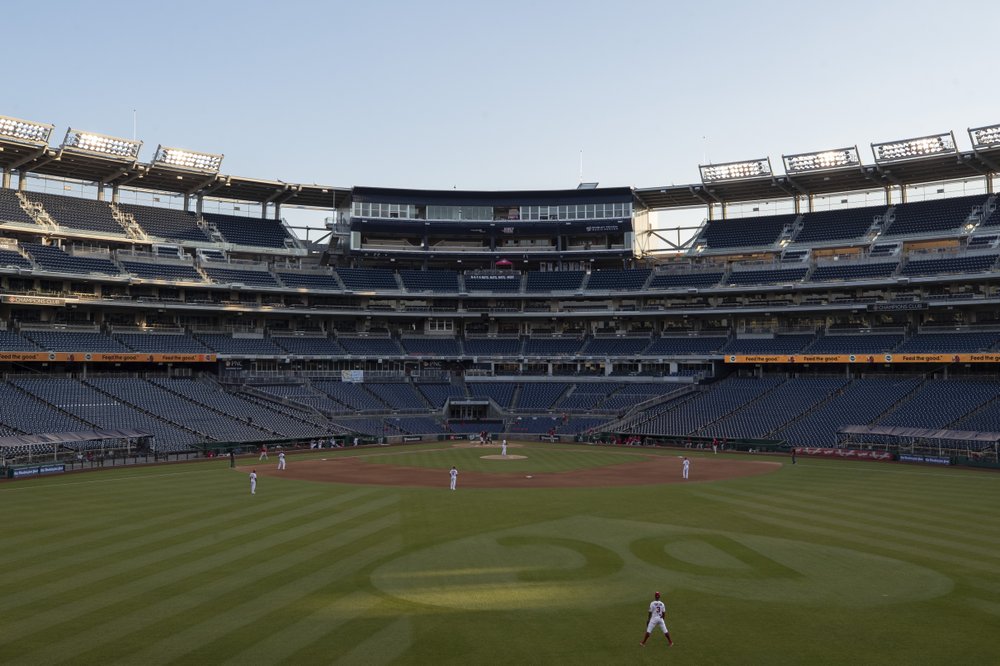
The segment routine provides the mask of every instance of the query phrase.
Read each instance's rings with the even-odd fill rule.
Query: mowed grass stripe
[[[44,556],[65,546],[78,547],[116,537],[126,536],[130,533],[144,530],[150,519],[165,517],[177,520],[183,520],[205,516],[204,508],[191,506],[190,502],[173,505],[154,505],[144,502],[141,509],[124,514],[107,515],[103,512],[94,513],[73,525],[65,524],[67,508],[65,503],[59,502],[50,507],[43,507],[36,504],[22,509],[28,511],[33,524],[30,529],[8,535],[4,539],[6,550],[0,553],[0,564],[6,565],[14,558],[28,554],[32,557]],[[42,527],[51,523],[53,527]]]
[[[325,495],[316,494],[308,498],[281,498],[265,504],[252,505],[248,496],[241,495],[236,502],[221,503],[208,512],[203,508],[174,513],[164,510],[148,510],[143,517],[134,519],[109,513],[101,517],[88,518],[93,534],[70,538],[61,543],[53,540],[48,541],[43,545],[23,546],[0,558],[2,565],[19,568],[22,580],[29,576],[32,563],[48,568],[68,558],[78,568],[84,567],[88,559],[80,558],[83,552],[91,559],[114,556],[127,557],[129,550],[155,547],[155,541],[168,541],[185,534],[194,536],[201,531],[218,529],[218,516],[213,512],[224,511],[236,521],[259,515],[262,508],[270,512],[283,510],[302,501],[315,501]]]
[[[186,663],[204,663],[220,652],[232,653],[265,637],[261,620],[274,609],[304,603],[303,599],[326,591],[333,593],[344,584],[344,579],[369,565],[371,561],[398,551],[402,546],[402,540],[398,533],[398,516],[390,516],[370,523],[361,528],[372,532],[364,537],[348,534],[336,535],[299,552],[287,562],[282,560],[280,569],[264,575],[257,581],[248,576],[242,576],[235,582],[237,587],[225,593],[215,592],[212,599],[185,614],[183,625],[179,627],[175,617],[161,625],[171,627],[166,631],[157,631],[158,627],[151,627],[138,638],[145,647],[129,657],[128,662],[147,664]]]
[[[297,509],[299,499],[292,496],[239,511],[240,522],[225,519],[229,526],[220,529],[218,516],[208,517],[196,530],[178,530],[164,538],[128,542],[107,550],[114,552],[81,553],[79,561],[70,560],[55,568],[50,562],[37,565],[44,572],[27,581],[18,576],[14,581],[3,576],[5,595],[0,601],[0,621],[4,621],[13,609],[48,608],[51,598],[65,598],[76,593],[95,592],[117,579],[128,579],[146,570],[178,565],[192,558],[209,554],[214,551],[236,547],[252,550],[262,530],[278,529],[285,525],[309,525],[311,520],[321,520],[342,505],[357,501],[365,491],[333,497],[324,502],[313,502],[307,510]],[[347,509],[352,512],[362,510],[356,505]],[[133,556],[126,558],[121,555],[127,552]]]
[[[147,558],[155,557],[158,562],[180,556],[204,544],[213,542],[232,531],[220,531],[218,517],[204,515],[201,520],[168,530],[144,532],[142,537],[134,536],[127,541],[115,542],[93,549],[71,551],[59,558],[52,557],[36,562],[33,566],[20,568],[16,580],[5,582],[5,588],[10,594],[30,589],[35,594],[42,594],[48,586],[58,593],[72,588],[75,581],[89,581],[103,577],[113,577],[128,570],[128,565],[135,563],[144,566]],[[262,513],[263,505],[249,506],[234,513],[237,519],[249,521],[280,521],[285,512],[298,504],[293,496],[273,503]],[[252,527],[228,528],[236,533],[252,534]],[[0,600],[0,612],[8,609],[7,599]]]
[[[223,593],[246,588],[248,576],[263,576],[270,571],[287,567],[283,558],[293,561],[301,553],[313,554],[318,542],[333,529],[339,529],[336,539],[362,539],[397,523],[394,507],[381,505],[375,508],[368,507],[323,519],[315,519],[289,530],[278,531],[265,535],[249,548],[235,548],[228,544],[217,553],[189,561],[180,561],[168,568],[158,568],[148,575],[103,588],[100,592],[79,596],[48,611],[5,626],[6,632],[0,639],[0,644],[19,653],[35,651],[32,657],[40,663],[69,656],[83,643],[102,644],[111,640],[120,640],[132,631],[140,632],[135,638],[141,643],[143,628],[158,622],[169,623],[170,619],[213,599],[211,592]],[[107,616],[121,618],[113,627],[103,626]],[[60,636],[60,640],[53,642],[52,635]],[[12,644],[10,638],[22,639]]]
[[[248,484],[243,473],[236,475],[220,469],[192,469],[187,471],[190,478],[161,478],[179,476],[180,472],[164,475],[146,474],[133,477],[114,477],[115,471],[87,473],[95,477],[109,476],[108,481],[129,481],[135,483],[125,484],[91,485],[79,489],[81,483],[62,476],[63,485],[35,486],[32,493],[13,495],[4,499],[5,507],[22,509],[10,516],[12,526],[25,528],[11,535],[7,543],[28,548],[37,543],[68,542],[79,535],[101,537],[94,531],[104,528],[142,528],[143,523],[168,515],[206,516],[205,506],[192,506],[192,496],[218,496],[220,488],[227,488],[226,499],[215,503],[217,507],[237,506],[231,502],[248,494]],[[67,526],[67,515],[74,515],[78,522]],[[64,497],[60,491],[71,491],[73,497]]]
[[[291,656],[304,647],[310,645],[333,632],[337,632],[343,624],[368,613],[386,601],[382,598],[366,591],[358,591],[339,594],[331,594],[311,604],[300,604],[290,612],[286,612],[275,618],[274,612],[268,618],[261,618],[260,624],[267,627],[268,635],[224,662],[233,666],[241,666],[257,662],[261,655],[267,655],[269,661],[276,663],[288,660]]]
[[[844,492],[858,491],[868,496],[874,493],[887,494],[897,491],[934,497],[938,501],[958,506],[977,501],[985,493],[996,493],[1000,488],[1000,475],[990,471],[962,470],[952,470],[937,468],[913,467],[891,463],[863,462],[824,461],[820,463],[799,464],[794,467],[807,469],[817,482],[824,480]]]
[[[333,647],[332,654],[338,664],[364,664],[371,666],[391,663],[404,656],[412,643],[412,630],[410,617],[401,617],[393,621],[387,618],[367,621],[368,627],[353,627],[348,635],[352,637],[364,636],[363,641],[356,643],[349,641],[331,642]],[[393,617],[391,609],[387,609],[386,616]],[[367,634],[365,629],[374,629],[373,633]]]
[[[877,517],[898,526],[906,525],[925,532],[932,531],[936,534],[951,535],[961,539],[990,543],[1000,543],[1000,536],[993,536],[990,528],[994,526],[969,516],[968,511],[960,512],[935,511],[933,516],[924,503],[900,502],[892,502],[881,499],[874,500],[866,498],[858,499],[856,495],[846,495],[842,497],[828,497],[818,498],[812,493],[771,487],[767,495],[775,500],[785,499],[797,506],[819,506],[826,512],[832,511],[853,516],[860,514],[869,519]],[[916,514],[917,520],[912,522]]]
[[[909,525],[919,529],[919,513],[915,510],[910,521],[889,520],[868,512],[850,512],[832,511],[826,507],[805,509],[793,508],[785,504],[775,504],[781,500],[769,495],[762,495],[719,486],[708,494],[715,496],[727,496],[731,502],[745,506],[747,501],[752,501],[755,512],[764,509],[771,513],[813,522],[818,522],[846,529],[874,532],[901,542],[912,542],[925,547],[940,548],[946,552],[957,551],[962,554],[975,554],[985,558],[993,558],[1000,559],[1000,550],[974,545],[966,541],[958,542],[951,538],[936,536],[938,532],[928,535],[909,530],[897,529]]]
[[[386,599],[364,590],[351,592],[343,579],[350,577],[357,581],[357,572],[370,568],[371,560],[383,559],[397,554],[402,544],[402,539],[394,539],[375,550],[368,550],[368,562],[358,559],[351,572],[299,597],[286,595],[284,603],[265,609],[265,613],[253,617],[252,621],[240,623],[231,630],[204,643],[200,649],[186,653],[173,663],[204,663],[223,654],[228,655],[243,654],[244,661],[277,663],[282,658],[294,663],[302,663],[296,656],[304,645],[316,645],[322,652],[321,662],[330,662],[339,649],[347,649],[365,638],[348,628],[357,623],[373,621],[383,627],[387,619],[399,617],[398,601]],[[303,616],[317,606],[324,606],[324,612]],[[243,612],[233,619],[241,621],[246,616]],[[289,635],[295,637],[294,642],[288,642]],[[352,603],[348,604],[345,595],[349,595]]]
[[[840,483],[809,478],[803,482],[793,484],[786,481],[775,485],[779,490],[784,488],[793,489],[812,499],[820,497],[834,501],[846,498],[862,498],[871,504],[873,508],[880,507],[884,503],[890,506],[902,508],[919,507],[929,518],[947,519],[955,515],[970,518],[969,509],[980,503],[983,496],[988,496],[996,493],[996,489],[984,488],[969,499],[958,497],[946,486],[935,488],[925,486],[916,488],[900,479],[881,479],[876,488],[869,484],[847,481]],[[831,487],[828,491],[821,494],[819,484],[823,482]]]
[[[852,529],[848,530],[818,526],[814,520],[784,519],[746,511],[741,513],[749,520],[755,520],[767,525],[827,539],[827,543],[843,548],[853,548],[859,545],[866,547],[866,551],[894,557],[921,564],[952,577],[954,568],[962,568],[978,572],[995,573],[996,565],[977,559],[954,555],[876,536],[866,536]],[[930,562],[947,564],[947,566],[935,566]]]
[[[924,505],[926,498],[902,507],[884,508],[884,503],[878,499],[849,493],[842,497],[819,497],[815,493],[791,491],[771,484],[764,492],[751,492],[745,496],[785,507],[799,508],[831,515],[841,515],[868,522],[908,528],[915,534],[926,533],[942,536],[951,535],[964,540],[979,541],[993,544],[998,540],[991,536],[990,523],[985,521],[965,521],[969,510],[946,512],[940,509],[937,515],[927,519]],[[724,487],[720,485],[712,491],[731,494],[749,493],[732,486]]]

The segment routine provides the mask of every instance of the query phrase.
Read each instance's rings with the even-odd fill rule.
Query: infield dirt
[[[461,488],[572,488],[707,482],[766,474],[778,470],[783,464],[771,461],[719,459],[701,457],[692,459],[690,480],[681,479],[681,456],[647,454],[643,461],[561,472],[506,473],[461,472],[460,483]],[[375,454],[351,457],[346,456],[296,461],[283,471],[270,468],[257,469],[259,475],[320,482],[417,487],[448,487],[448,470],[367,462],[366,458],[381,455]],[[628,453],[639,453],[632,448]]]

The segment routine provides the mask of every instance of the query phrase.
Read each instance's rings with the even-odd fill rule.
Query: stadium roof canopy
[[[56,433],[46,433],[0,437],[0,447],[55,445],[83,441],[94,441],[108,439],[122,439],[152,437],[151,433],[142,430],[120,429],[118,430],[106,430],[76,431]]]
[[[965,152],[955,152],[904,160],[821,170],[809,172],[685,185],[635,189],[637,207],[653,210],[766,200],[798,196],[827,194],[878,189],[895,186],[915,185],[974,177],[1000,172],[1000,146]]]
[[[421,205],[484,206],[504,206],[577,204],[631,202],[633,197],[633,190],[627,187],[582,189],[549,190],[488,191],[399,189],[376,187],[357,186],[352,189],[352,200],[362,202]]]
[[[159,146],[152,162],[141,162],[137,159],[142,142],[69,129],[61,147],[49,146],[52,125],[0,116],[0,168],[12,171],[21,170],[40,175],[195,196],[328,209],[345,207],[352,199],[388,203],[473,205],[542,205],[558,203],[608,203],[634,197],[636,208],[654,210],[746,202],[879,189],[1000,174],[1000,125],[969,129],[972,151],[958,152],[952,132],[873,145],[874,164],[863,164],[856,147],[786,156],[786,174],[772,173],[769,159],[702,166],[702,183],[633,189],[629,188],[491,192],[487,191],[421,190],[368,187],[342,188],[240,177],[219,173],[222,156]],[[725,168],[758,163],[767,167],[743,171]],[[790,160],[801,158],[811,161],[805,169]],[[162,148],[170,156],[160,160]],[[706,168],[714,174],[706,181]]]
[[[931,439],[957,441],[995,443],[1000,442],[1000,432],[965,431],[942,429],[930,429],[911,427],[883,426],[849,425],[838,429],[838,434],[877,435],[904,438]]]
[[[85,152],[66,147],[51,148],[46,142],[19,141],[0,136],[0,169],[23,170],[38,175],[79,180],[113,186],[123,186],[196,196],[201,195],[217,198],[262,203],[275,203],[329,209],[340,207],[349,197],[351,189],[312,184],[298,184],[241,177],[191,169],[175,168],[155,162],[144,163],[137,160]]]

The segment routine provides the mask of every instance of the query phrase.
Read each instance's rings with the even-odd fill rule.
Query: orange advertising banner
[[[0,351],[0,362],[67,362],[71,363],[82,362],[113,363],[207,363],[216,361],[216,354],[168,354],[114,353],[60,352],[6,352]]]
[[[929,363],[939,364],[962,363],[1000,363],[1000,353],[923,354],[888,354],[848,354],[844,355],[828,354],[766,355],[727,355],[724,359],[725,364],[838,364],[845,363],[904,364]]]

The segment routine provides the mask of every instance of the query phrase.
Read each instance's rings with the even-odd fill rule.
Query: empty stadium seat
[[[528,292],[539,293],[558,291],[579,291],[585,273],[581,271],[565,271],[537,272],[533,271],[527,273],[525,290]]]
[[[876,217],[884,215],[887,211],[887,206],[877,206],[829,211],[811,212],[803,215],[803,226],[795,238],[795,243],[803,244],[810,243],[817,243],[834,240],[848,240],[863,237],[873,225]]]
[[[649,286],[650,289],[706,288],[718,285],[723,276],[722,272],[717,271],[713,272],[672,273],[660,274],[654,274]]]
[[[424,292],[457,293],[459,289],[457,272],[442,270],[400,270],[399,275],[404,287],[411,292]],[[390,289],[395,289],[397,285],[393,283]]]
[[[108,203],[102,201],[34,192],[25,192],[24,196],[30,201],[41,204],[52,220],[60,226],[81,230],[113,235],[125,235],[125,230],[114,217],[111,207]]]
[[[737,247],[748,247],[772,245],[776,242],[786,227],[793,224],[797,218],[796,214],[735,219],[709,220],[699,240],[705,242],[710,249]]]
[[[132,215],[136,222],[148,235],[170,241],[191,241],[206,242],[210,239],[203,229],[198,225],[195,213],[174,209],[123,203],[119,203],[115,205],[123,212]]]
[[[635,291],[643,288],[651,273],[650,269],[618,270],[609,269],[605,270],[596,270],[591,273],[586,285],[586,291]]]
[[[203,213],[205,220],[216,227],[226,242],[240,245],[262,247],[283,248],[292,243],[292,239],[280,220],[245,217],[213,213]]]
[[[889,236],[910,235],[940,232],[955,231],[965,224],[975,206],[980,206],[986,202],[986,195],[974,195],[976,196],[961,197],[901,204],[896,205],[893,210],[894,220],[884,235]]]

